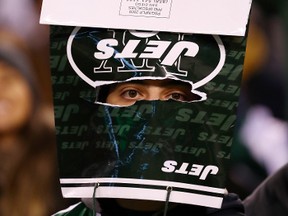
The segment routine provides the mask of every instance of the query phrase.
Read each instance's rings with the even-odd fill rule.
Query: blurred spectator
[[[53,212],[61,205],[60,192],[58,185],[55,142],[53,118],[52,111],[44,106],[35,76],[35,69],[33,65],[29,51],[18,37],[7,32],[1,31],[0,34],[0,133],[0,216],[43,216],[48,215]]]
[[[246,89],[251,107],[247,111],[245,120],[240,131],[240,138],[249,150],[256,161],[265,168],[268,174],[272,174],[285,164],[288,162],[288,125],[285,119],[285,104],[284,83],[271,73],[262,71],[262,72],[253,76],[246,84]]]

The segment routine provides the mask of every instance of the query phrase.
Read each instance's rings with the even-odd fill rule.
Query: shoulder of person
[[[213,214],[213,216],[244,216],[245,214],[244,206],[242,201],[237,194],[233,193],[228,193],[224,195],[224,196],[222,205],[220,209],[208,208],[207,209],[207,215]]]
[[[243,203],[245,207],[245,211],[247,215],[251,215],[255,216],[259,215],[264,216],[271,215],[284,216],[288,215],[288,163],[282,167],[276,172],[267,177],[249,196],[244,199]]]
[[[181,214],[182,212],[201,213],[201,215],[225,216],[244,216],[244,208],[242,202],[239,198],[237,194],[229,193],[224,195],[223,203],[221,208],[220,209],[210,208],[204,208],[200,206],[186,205],[180,205],[174,209],[173,208],[169,211],[168,215],[172,215],[176,212]],[[82,201],[71,206],[66,209],[60,211],[53,215],[54,216],[92,216],[93,212],[91,209],[86,206]],[[99,215],[97,214],[96,216],[100,216],[100,213]]]

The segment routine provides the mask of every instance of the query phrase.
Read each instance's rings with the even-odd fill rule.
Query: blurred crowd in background
[[[65,201],[61,196],[58,177],[53,113],[49,63],[49,26],[39,25],[39,18],[42,0],[0,0],[0,216],[41,216],[50,215],[57,210],[65,205]]]
[[[238,119],[237,128],[232,149],[232,163],[228,180],[231,188],[236,191],[243,199],[253,191],[267,176],[272,174],[288,162],[288,127],[287,123],[288,111],[288,79],[287,66],[288,50],[287,29],[288,17],[285,16],[288,6],[287,1],[278,0],[274,1],[268,0],[253,0],[249,26],[246,52],[241,90],[242,89],[238,111]]]
[[[42,0],[0,0],[0,216],[20,216],[45,216],[65,207],[69,204],[62,198],[58,182],[58,175],[54,129],[52,93],[50,80],[49,57],[49,26],[39,24],[39,19]],[[236,193],[244,200],[258,185],[288,162],[288,133],[287,118],[288,114],[287,97],[288,87],[287,58],[287,34],[288,18],[285,18],[285,6],[288,10],[287,3],[283,0],[254,0],[252,8],[248,32],[247,49],[244,67],[241,96],[238,111],[238,119],[232,153],[227,185],[228,190]]]

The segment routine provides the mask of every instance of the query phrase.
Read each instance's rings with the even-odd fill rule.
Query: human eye
[[[122,97],[129,100],[140,100],[141,98],[141,92],[139,90],[132,88],[126,88],[128,89],[124,89],[121,94]]]
[[[170,95],[169,99],[172,99],[178,101],[187,101],[187,95],[186,97],[185,93],[181,92],[172,92]]]
[[[200,99],[200,96],[196,94],[191,92],[191,87],[186,85],[179,85],[175,86],[170,86],[169,88],[170,90],[166,92],[166,97],[167,99],[171,99],[177,101],[186,102],[190,102],[195,101]]]

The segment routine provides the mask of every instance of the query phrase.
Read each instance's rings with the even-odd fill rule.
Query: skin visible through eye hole
[[[110,87],[106,101],[108,103],[114,105],[128,106],[133,104],[137,101],[142,100],[167,100],[172,99],[178,101],[191,101],[199,99],[199,96],[192,93],[190,84],[180,81],[172,80],[166,79],[168,80],[140,80],[120,83],[114,84]],[[118,204],[123,207],[129,209],[141,211],[151,211],[158,210],[163,208],[165,203],[158,201],[152,201],[117,199]]]
[[[199,96],[192,93],[191,90],[191,85],[187,83],[179,81],[174,80],[170,80],[141,80],[126,82],[115,84],[111,87],[106,100],[107,103],[114,105],[128,106],[133,104],[137,101],[142,100],[162,100],[162,101],[171,99],[184,102],[191,101],[195,100],[199,98]]]

